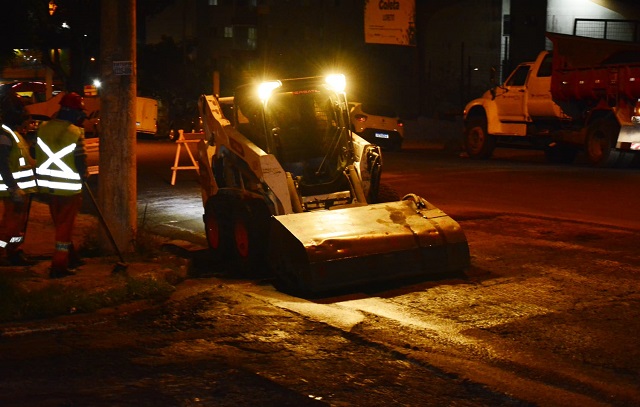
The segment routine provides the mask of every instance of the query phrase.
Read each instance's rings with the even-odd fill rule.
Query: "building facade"
[[[534,58],[542,50],[550,46],[545,37],[545,31],[584,35],[605,36],[604,20],[631,20],[611,39],[636,40],[633,20],[640,20],[640,4],[632,0],[415,0],[416,14],[417,46],[367,44],[364,40],[364,0],[180,0],[163,12],[169,17],[157,16],[146,23],[148,42],[161,38],[153,32],[170,29],[180,41],[190,41],[195,46],[193,62],[212,73],[202,85],[203,91],[230,95],[236,85],[253,79],[320,75],[330,71],[344,72],[349,81],[348,94],[352,100],[379,100],[394,105],[406,116],[422,115],[444,117],[459,116],[466,101],[478,96],[488,88],[492,74],[501,80],[520,62]]]

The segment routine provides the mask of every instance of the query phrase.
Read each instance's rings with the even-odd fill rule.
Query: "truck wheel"
[[[205,212],[203,216],[205,232],[209,248],[213,255],[215,260],[220,261],[226,260],[230,257],[231,251],[231,225],[228,219],[228,214],[230,210],[230,201],[217,196],[212,196],[207,202],[205,206]]]
[[[632,166],[637,155],[636,153],[629,151],[622,151],[621,150],[619,159],[616,165],[620,168],[628,168]]]
[[[465,125],[465,145],[466,151],[470,158],[479,159],[486,159],[490,158],[496,145],[496,137],[487,133],[487,126],[486,119],[482,118],[470,118]]]
[[[617,133],[616,124],[609,120],[600,119],[595,121],[588,129],[585,142],[585,150],[588,160],[593,166],[600,167],[614,167],[620,156],[620,152],[614,148],[614,141]]]

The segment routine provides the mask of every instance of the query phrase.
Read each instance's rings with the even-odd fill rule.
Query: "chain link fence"
[[[640,34],[639,29],[640,25],[640,21],[636,20],[597,19],[585,19],[577,18],[574,23],[574,35],[595,38],[599,38],[612,40],[636,42],[640,42]]]

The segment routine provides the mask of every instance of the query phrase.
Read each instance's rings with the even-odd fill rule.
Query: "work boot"
[[[62,278],[69,276],[73,276],[77,274],[76,273],[70,270],[66,269],[56,269],[52,268],[50,269],[50,273],[49,275],[51,279],[55,279]]]
[[[37,262],[28,258],[22,250],[15,251],[7,251],[7,259],[10,266],[31,266],[37,263]]]

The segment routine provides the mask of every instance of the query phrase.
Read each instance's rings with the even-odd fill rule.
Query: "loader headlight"
[[[264,82],[259,85],[258,88],[258,94],[261,100],[264,102],[270,97],[274,89],[276,89],[282,85],[283,84],[279,81],[267,81],[269,82]]]
[[[326,84],[327,82],[328,87],[336,92],[344,92],[346,85],[346,77],[342,74],[334,74],[328,75],[325,79]]]

